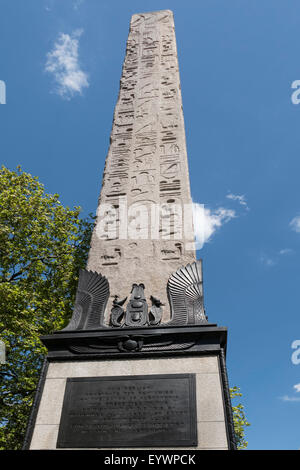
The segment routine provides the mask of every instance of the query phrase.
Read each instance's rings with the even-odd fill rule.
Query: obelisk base
[[[235,445],[232,416],[224,354],[226,347],[226,328],[219,328],[214,325],[196,326],[174,327],[141,328],[78,333],[60,333],[42,338],[49,352],[34,406],[27,435],[27,448],[34,449],[179,449],[234,449]]]

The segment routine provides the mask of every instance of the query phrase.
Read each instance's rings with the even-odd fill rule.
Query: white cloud
[[[291,254],[293,251],[293,250],[289,248],[284,248],[286,249],[281,249],[279,252],[280,256],[281,255]]]
[[[283,249],[282,249],[270,256],[269,254],[264,253],[264,252],[260,254],[259,260],[261,264],[267,267],[272,267],[279,263],[281,261],[278,255],[283,256],[289,255],[293,253],[293,250],[289,248],[285,248]]]
[[[297,391],[295,392],[300,393],[300,382],[299,384],[296,384],[292,387]]]
[[[201,249],[205,243],[209,241],[214,233],[219,228],[225,223],[236,217],[235,211],[221,207],[212,212],[209,208],[205,208],[203,204],[193,203],[193,216],[194,226],[196,241],[196,249]]]
[[[264,253],[260,255],[260,262],[264,265],[268,267],[272,267],[276,265],[276,261],[274,259]]]
[[[300,397],[295,396],[291,396],[285,395],[281,397],[279,397],[282,401],[291,402],[296,402],[300,401]]]
[[[299,402],[300,400],[300,396],[293,396],[285,395],[281,397],[279,397],[282,401],[291,402]],[[295,389],[296,393],[300,393],[300,383],[298,384],[296,384],[292,387]]]
[[[53,75],[56,85],[55,92],[59,94],[62,98],[70,99],[73,95],[77,93],[81,94],[84,87],[89,87],[88,76],[80,67],[78,55],[79,39],[83,31],[84,30],[76,30],[71,35],[60,33],[52,51],[47,54],[47,60],[45,70]]]
[[[248,211],[249,209],[249,208],[246,201],[245,196],[246,195],[236,195],[232,193],[229,194],[225,196],[228,197],[226,198],[237,201],[240,205],[244,206]]]
[[[298,233],[300,233],[300,215],[295,217],[291,220],[290,224],[289,224],[292,229],[293,230]]]

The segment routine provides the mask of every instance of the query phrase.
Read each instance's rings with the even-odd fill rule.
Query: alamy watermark
[[[292,343],[291,348],[295,350],[292,354],[291,356],[291,360],[294,365],[299,365],[300,363],[300,340],[294,340]]]
[[[4,81],[2,80],[0,80],[0,104],[6,104],[6,85]]]
[[[167,201],[159,204],[149,200],[136,202],[128,204],[127,196],[117,198],[111,203],[101,203],[97,210],[96,235],[101,240],[155,240],[183,242],[187,251],[195,249],[195,243],[197,248],[201,248],[205,240],[205,224],[197,217],[197,238],[195,241],[194,232],[194,216],[193,218],[194,207],[193,203],[183,204],[173,199]]]

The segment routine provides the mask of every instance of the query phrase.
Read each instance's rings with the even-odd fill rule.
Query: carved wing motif
[[[104,327],[104,314],[109,296],[109,284],[107,278],[98,273],[85,270],[80,270],[74,309],[72,317],[67,327],[61,331],[78,330],[86,330]]]
[[[203,302],[202,268],[201,260],[200,260],[179,269],[171,275],[168,281],[167,288],[171,312],[171,320],[166,324],[171,325],[198,324],[207,322]]]

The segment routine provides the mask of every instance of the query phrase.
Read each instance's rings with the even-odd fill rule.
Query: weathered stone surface
[[[60,379],[70,377],[80,377],[116,375],[141,375],[147,373],[152,374],[167,373],[172,365],[172,373],[185,373],[208,374],[219,374],[218,361],[215,356],[204,356],[200,358],[198,357],[190,357],[186,358],[176,357],[176,359],[170,358],[137,359],[133,359],[118,361],[113,360],[109,361],[88,361],[56,362],[50,362],[48,371],[47,378],[56,379]]]
[[[95,229],[93,233],[87,269],[101,273],[107,277],[110,285],[110,298],[106,311],[106,322],[111,309],[114,295],[118,294],[122,298],[128,296],[133,283],[144,283],[147,302],[151,306],[150,295],[157,297],[165,304],[163,316],[164,322],[170,318],[166,289],[169,276],[180,267],[195,261],[193,219],[187,216],[191,201],[181,94],[173,16],[171,11],[165,10],[151,13],[137,14],[132,16],[118,99],[115,110],[109,149],[106,161]],[[144,206],[148,221],[142,221],[140,227],[147,229],[139,233],[140,239],[131,230],[137,226],[139,214],[134,211],[140,204]],[[155,211],[164,204],[166,211],[155,231]],[[186,206],[182,223],[180,212]]]
[[[59,422],[64,394],[65,388],[65,378],[56,379],[46,380],[41,401],[39,408],[39,412],[36,424],[39,425],[45,424],[46,425],[56,424]]]

